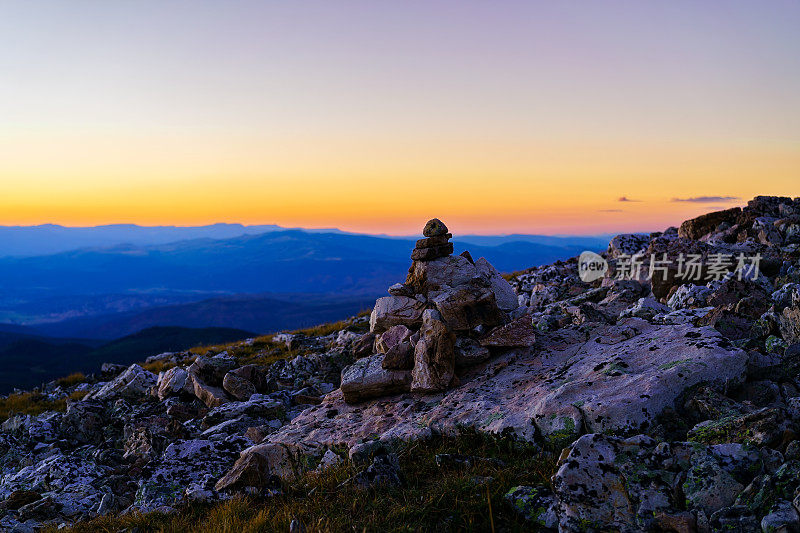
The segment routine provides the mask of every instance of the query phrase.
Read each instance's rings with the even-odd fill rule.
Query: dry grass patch
[[[66,407],[66,399],[61,399],[53,401],[47,400],[45,396],[39,393],[31,392],[26,392],[22,393],[14,393],[4,398],[0,398],[0,422],[16,414],[25,414],[36,415],[50,410],[63,411]]]
[[[404,487],[382,487],[370,490],[362,490],[345,483],[358,471],[349,464],[318,473],[309,473],[300,480],[284,486],[284,495],[266,500],[240,498],[210,506],[189,506],[172,515],[154,514],[99,518],[76,526],[66,531],[81,532],[153,531],[166,532],[242,532],[287,531],[292,520],[299,520],[308,532],[371,531],[491,531],[493,525],[499,531],[523,531],[529,529],[504,501],[503,496],[512,486],[547,484],[555,468],[556,455],[540,452],[531,445],[474,434],[457,438],[440,438],[407,446],[398,454],[405,481]],[[453,453],[500,459],[504,464],[479,464],[464,468],[439,468],[434,457],[440,453]]]
[[[64,377],[56,379],[57,384],[63,387],[68,387],[76,385],[87,381],[86,376],[81,372],[76,372]]]

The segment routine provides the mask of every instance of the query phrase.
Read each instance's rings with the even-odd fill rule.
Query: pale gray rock
[[[374,399],[355,406],[347,405],[341,392],[330,393],[319,406],[311,406],[269,438],[273,441],[314,450],[323,442],[328,446],[348,446],[376,438],[385,442],[413,440],[429,436],[433,430],[451,435],[468,428],[487,433],[508,433],[526,440],[536,440],[537,433],[547,438],[562,436],[564,431],[588,432],[635,431],[649,426],[666,407],[672,407],[687,389],[701,383],[720,388],[741,382],[745,374],[747,354],[733,346],[713,328],[684,325],[657,326],[638,319],[627,319],[619,325],[592,324],[587,334],[574,327],[541,334],[536,347],[513,349],[460,375],[460,387],[427,396],[426,402],[408,402],[399,397]],[[572,406],[576,409],[564,412],[565,406]],[[358,373],[359,377],[367,368],[362,366]]]
[[[412,374],[411,391],[428,393],[445,390],[453,380],[455,364],[454,354],[455,336],[443,321],[441,315],[434,310],[428,309],[423,314],[423,323],[420,332],[420,338],[415,345],[415,359]]]
[[[505,311],[511,311],[517,308],[519,304],[517,294],[507,280],[505,280],[495,267],[488,262],[489,261],[482,257],[474,262],[477,272],[489,282],[491,290],[494,292],[496,301],[499,308]]]
[[[355,403],[366,399],[409,391],[411,383],[411,371],[405,370],[387,370],[382,367],[383,355],[377,354],[372,356],[363,358],[342,371],[341,388],[345,400],[349,403]]]
[[[214,426],[222,422],[232,420],[245,415],[266,420],[280,419],[285,417],[284,407],[283,403],[269,396],[260,394],[254,394],[246,401],[236,402],[232,401],[211,409],[203,419],[204,426]]]
[[[221,405],[230,401],[225,392],[222,388],[216,387],[209,385],[196,373],[189,372],[189,380],[192,386],[193,394],[208,407],[216,407]]]
[[[424,304],[413,298],[402,296],[390,296],[379,298],[376,302],[370,317],[370,331],[373,333],[381,333],[396,325],[403,325],[411,327],[419,326],[422,321],[422,313],[424,309]]]
[[[644,319],[650,321],[657,315],[671,312],[672,310],[667,306],[662,304],[652,297],[644,297],[646,298],[641,298],[633,305],[620,313],[620,318],[634,317]]]
[[[417,261],[413,262],[406,280],[405,285],[411,288],[416,293],[426,294],[432,290],[440,290],[447,287],[456,287],[467,284],[472,280],[480,277],[476,268],[467,258],[460,256],[449,256],[431,261]]]
[[[707,306],[707,301],[713,292],[712,289],[706,286],[700,286],[692,284],[683,284],[678,287],[668,301],[669,307],[673,310],[702,307]]]
[[[167,397],[177,396],[184,394],[190,395],[194,393],[194,389],[189,377],[188,373],[185,369],[178,367],[174,367],[159,375],[157,395],[160,401],[164,401]]]
[[[252,395],[256,394],[256,387],[250,381],[231,372],[225,374],[223,381],[223,389],[235,398],[241,401],[247,401]]]
[[[141,479],[133,507],[142,512],[149,512],[164,507],[175,508],[184,501],[184,494],[188,488],[207,490],[212,490],[220,472],[224,472],[231,468],[240,452],[248,441],[243,438],[238,437],[227,441],[195,440],[177,441],[168,446],[160,458],[151,464],[148,470],[149,474]]]
[[[60,512],[66,516],[72,516],[82,513],[88,513],[98,506],[104,495],[103,491],[95,486],[97,480],[109,475],[113,469],[109,467],[98,465],[78,455],[65,455],[57,452],[17,471],[4,475],[0,475],[0,501],[5,500],[13,491],[24,490],[34,491],[50,499],[61,508]]]
[[[638,234],[621,234],[612,238],[609,244],[608,253],[611,257],[616,258],[622,255],[633,255],[639,253],[643,253],[649,244],[651,235],[643,233]]]
[[[157,380],[157,376],[151,372],[145,370],[137,364],[133,364],[124,372],[98,390],[87,395],[85,399],[104,400],[121,398],[128,399],[140,399],[147,394],[152,387],[156,385]]]
[[[274,475],[290,481],[295,478],[300,470],[297,460],[297,453],[285,445],[270,443],[264,443],[255,445],[243,450],[233,466],[215,485],[216,491],[225,491],[238,490],[248,487],[263,487],[267,482],[270,476]]]

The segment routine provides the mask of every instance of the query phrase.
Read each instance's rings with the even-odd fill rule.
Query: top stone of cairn
[[[433,218],[427,222],[423,230],[423,235],[426,237],[434,237],[444,235],[448,233],[448,229],[446,225],[441,221],[437,218]]]

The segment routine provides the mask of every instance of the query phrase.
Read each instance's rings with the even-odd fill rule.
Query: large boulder
[[[388,296],[377,299],[370,317],[370,331],[373,333],[381,333],[396,325],[403,325],[412,327],[419,326],[422,321],[422,313],[425,307],[423,303],[413,298],[402,296]]]
[[[377,354],[372,356],[363,358],[342,371],[341,382],[341,388],[345,401],[349,403],[355,403],[366,399],[409,391],[411,382],[411,372],[407,370],[389,370],[382,367],[384,355]]]
[[[737,218],[742,210],[738,207],[725,210],[708,213],[692,219],[684,221],[678,229],[678,233],[679,237],[696,240],[713,231],[722,223],[726,222],[732,225],[735,223]]]
[[[279,444],[265,443],[256,445],[243,450],[232,468],[221,478],[216,482],[215,489],[219,491],[237,491],[250,487],[260,488],[267,485],[272,475],[289,480],[294,479],[299,471],[299,467],[296,463],[295,456],[288,447]]]
[[[618,325],[590,323],[537,334],[537,345],[508,350],[491,360],[459,374],[460,386],[430,395],[426,402],[410,402],[403,398],[380,398],[349,406],[340,392],[327,395],[321,404],[308,408],[269,438],[273,441],[313,448],[321,443],[350,447],[365,439],[410,440],[430,436],[432,429],[445,434],[457,433],[467,428],[486,433],[510,434],[525,440],[552,439],[589,432],[629,432],[652,426],[665,408],[671,408],[693,387],[703,384],[719,389],[735,386],[744,379],[748,354],[732,345],[714,329],[687,324],[657,325],[631,318]],[[374,373],[381,372],[379,355],[370,367]],[[361,365],[355,375],[362,376],[368,369]]]
[[[502,277],[495,267],[488,262],[485,258],[482,257],[475,261],[475,266],[479,274],[487,280],[494,295],[499,308],[505,311],[511,311],[515,309],[519,306],[518,296],[507,280]]]
[[[420,337],[415,346],[415,357],[412,375],[411,390],[415,392],[433,392],[445,390],[453,380],[455,363],[454,355],[455,336],[442,320],[438,312],[428,309],[423,314],[423,323],[420,333]]]
[[[505,316],[498,306],[493,292],[487,288],[468,285],[431,293],[431,300],[441,315],[444,322],[454,331],[468,331],[478,326],[491,327],[503,324]]]
[[[448,256],[431,261],[414,261],[409,271],[405,284],[418,294],[426,294],[432,290],[439,290],[446,287],[455,287],[466,284],[479,276],[477,269],[467,258],[460,256]]]

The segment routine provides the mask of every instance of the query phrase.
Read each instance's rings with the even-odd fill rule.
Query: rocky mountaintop
[[[703,215],[660,233],[616,235],[605,253],[567,260],[503,277],[486,259],[454,254],[447,227],[437,219],[430,220],[411,254],[412,263],[405,281],[391,286],[369,314],[318,330],[280,334],[207,350],[163,354],[126,368],[109,365],[85,380],[60,380],[38,390],[0,400],[0,529],[25,531],[134,512],[180,512],[187,504],[226,501],[243,494],[269,501],[306,474],[349,465],[355,474],[342,483],[367,490],[408,484],[397,456],[411,444],[475,433],[524,445],[525,453],[560,454],[549,481],[528,485],[523,471],[517,480],[484,480],[490,491],[502,488],[506,504],[493,512],[513,515],[519,527],[564,531],[799,531],[800,523],[800,198],[756,197],[744,207]],[[493,458],[442,455],[435,464],[484,464]],[[430,523],[430,529],[454,529],[454,523]],[[294,521],[294,532],[315,526]]]

